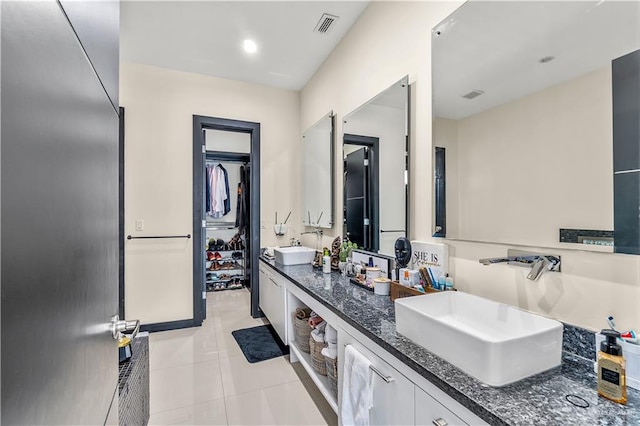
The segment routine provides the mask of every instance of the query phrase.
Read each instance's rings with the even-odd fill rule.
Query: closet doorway
[[[256,123],[212,117],[194,116],[193,133],[193,210],[194,214],[193,229],[194,240],[193,257],[194,318],[198,324],[206,318],[206,292],[211,291],[232,291],[245,287],[251,291],[251,316],[260,317],[258,294],[258,260],[260,244],[259,213],[259,188],[260,124]]]

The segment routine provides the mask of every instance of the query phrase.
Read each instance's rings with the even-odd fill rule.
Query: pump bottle
[[[625,360],[622,355],[622,349],[617,340],[620,336],[619,332],[610,329],[606,329],[601,331],[605,338],[601,345],[598,355],[598,380],[597,384],[598,394],[615,402],[622,404],[626,404],[627,400],[625,366]]]

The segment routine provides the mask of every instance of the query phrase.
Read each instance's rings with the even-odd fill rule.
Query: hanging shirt
[[[225,201],[228,197],[227,190],[225,184],[225,174],[219,165],[218,165],[213,168],[211,182],[211,216],[218,218],[222,217],[225,213]]]
[[[211,212],[211,189],[210,182],[212,169],[213,168],[209,165],[206,166],[205,175],[205,188],[206,186],[205,205],[206,203],[205,210],[206,214],[210,214]]]
[[[223,215],[227,215],[231,210],[230,203],[231,199],[230,194],[229,187],[228,172],[221,164],[217,166],[222,170],[224,177],[225,191],[226,197],[224,201],[224,210]]]

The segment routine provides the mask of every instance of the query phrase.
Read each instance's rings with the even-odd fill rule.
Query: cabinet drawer
[[[423,390],[416,386],[415,389],[415,425],[434,426],[466,426],[467,424]]]

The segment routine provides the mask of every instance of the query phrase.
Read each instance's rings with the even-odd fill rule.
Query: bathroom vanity
[[[355,286],[337,273],[325,274],[309,265],[284,266],[261,257],[260,268],[261,307],[284,342],[290,345],[292,362],[300,361],[336,413],[339,413],[341,394],[341,368],[345,345],[352,345],[372,362],[374,369],[374,403],[370,413],[371,424],[448,425],[523,425],[560,424],[564,425],[607,424],[640,424],[640,392],[629,388],[628,405],[622,406],[597,396],[593,361],[576,355],[580,350],[571,351],[574,344],[567,336],[566,328],[562,366],[502,387],[491,387],[462,372],[451,364],[397,333],[394,306],[388,296],[376,296],[371,292]],[[309,355],[299,350],[295,343],[290,314],[303,305],[314,310],[338,331],[338,399],[331,391],[326,377],[317,374],[310,366]],[[567,401],[574,395],[587,402],[588,408],[580,408]]]

